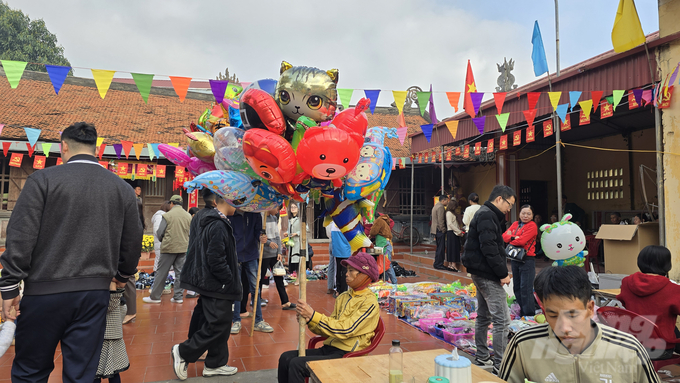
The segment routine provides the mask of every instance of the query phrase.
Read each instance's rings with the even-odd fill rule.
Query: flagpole
[[[556,152],[556,171],[557,175],[556,179],[557,187],[557,200],[558,220],[563,216],[562,200],[563,200],[562,182],[561,149],[561,131],[559,123],[559,119],[553,110],[553,128],[555,132]],[[555,0],[555,16],[556,38],[556,76],[560,77],[560,60],[559,37],[559,15],[558,0]],[[552,92],[552,86],[549,71],[548,72],[549,90]]]

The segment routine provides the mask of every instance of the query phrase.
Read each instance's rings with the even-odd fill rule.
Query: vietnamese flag
[[[166,165],[157,165],[156,168],[156,177],[159,178],[165,178],[166,176]]]
[[[36,169],[43,169],[45,168],[46,156],[36,155],[34,158],[33,168]]]
[[[473,74],[471,67],[470,60],[468,60],[467,70],[465,83],[464,102],[464,110],[473,118],[476,116],[472,100],[469,93],[472,92],[477,92],[477,90]]]

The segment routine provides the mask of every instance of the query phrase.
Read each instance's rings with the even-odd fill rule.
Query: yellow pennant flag
[[[167,144],[176,148],[180,147],[179,146],[179,143],[169,143]]]
[[[115,71],[109,70],[105,70],[91,69],[94,79],[100,95],[102,99],[104,99],[109,88],[111,84]]]
[[[562,92],[548,92],[551,104],[554,110],[555,111],[560,99],[561,95]]]
[[[592,98],[591,100],[581,101],[579,103],[583,112],[586,116],[589,116],[591,114],[592,104],[593,106]]]
[[[135,155],[138,161],[140,159],[140,155],[141,155],[144,144],[142,143],[136,143],[132,145],[135,151]]]
[[[106,139],[103,137],[98,137],[96,143],[96,147],[98,148],[104,143],[102,142]]]
[[[642,28],[634,2],[634,0],[620,0],[611,35],[614,51],[618,53],[626,51],[645,43],[646,39]]]
[[[455,120],[451,121],[446,121],[445,123],[447,127],[447,128],[451,134],[452,138],[455,140],[458,128],[459,120]]]
[[[393,91],[393,95],[396,105],[400,115],[403,112],[403,108],[406,100],[407,95],[407,91]]]

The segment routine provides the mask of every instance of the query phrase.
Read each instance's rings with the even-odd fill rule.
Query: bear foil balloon
[[[326,71],[315,68],[300,66],[294,66],[284,61],[281,66],[279,79],[276,90],[275,98],[282,112],[292,123],[291,129],[299,117],[306,116],[317,122],[329,121],[334,115],[337,107],[337,94],[336,87],[338,80],[338,69],[333,69]]]
[[[315,178],[329,180],[340,179],[354,169],[360,157],[360,149],[363,143],[363,137],[356,133],[330,127],[322,127],[318,126],[307,129],[297,148],[297,161],[305,172]]]
[[[579,226],[569,221],[572,217],[571,214],[566,214],[560,221],[553,224],[548,224],[542,225],[540,229],[543,233],[541,237],[541,245],[544,253],[550,258],[557,261],[569,259],[580,254],[585,247],[586,242],[584,233]]]
[[[279,206],[283,201],[283,197],[263,182],[236,171],[226,171],[216,170],[201,174],[190,181],[185,182],[184,186],[187,190],[190,193],[197,189],[207,188],[222,197],[232,206],[246,212],[260,212],[270,210]]]

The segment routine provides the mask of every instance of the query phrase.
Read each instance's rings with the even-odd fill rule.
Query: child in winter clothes
[[[124,288],[119,288],[112,282],[110,289],[110,298],[109,305],[106,317],[106,327],[102,349],[99,364],[95,378],[95,382],[99,382],[103,379],[108,379],[110,383],[121,382],[119,373],[128,369],[130,365],[123,338],[122,326],[121,301],[124,292]]]

